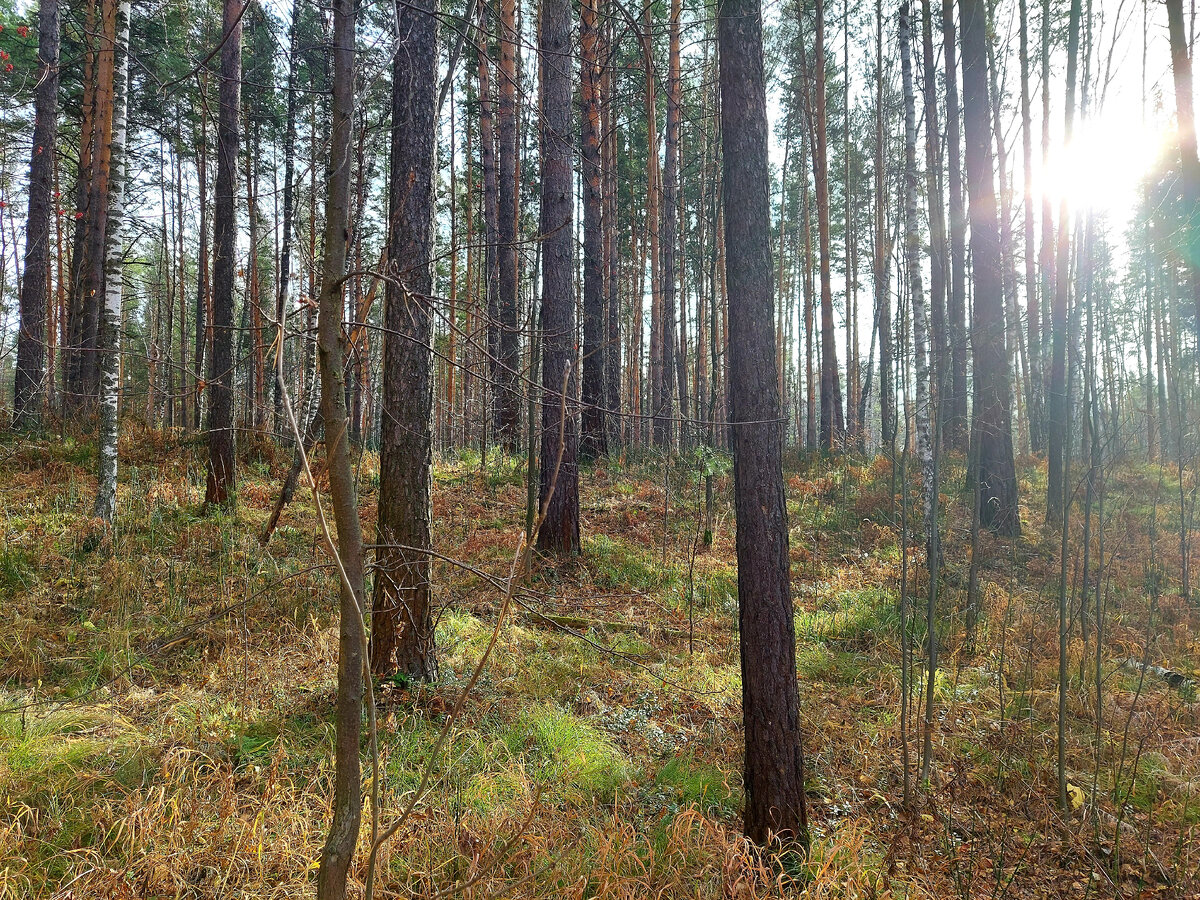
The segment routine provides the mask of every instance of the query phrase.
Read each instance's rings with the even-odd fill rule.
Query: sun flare
[[[1065,197],[1073,213],[1090,210],[1116,221],[1125,221],[1131,216],[1138,201],[1142,177],[1153,167],[1170,138],[1170,132],[1159,125],[1145,125],[1131,117],[1111,114],[1078,123],[1070,143],[1052,145],[1046,164],[1042,166],[1036,150],[1032,183],[1035,200],[1047,196],[1056,210]]]

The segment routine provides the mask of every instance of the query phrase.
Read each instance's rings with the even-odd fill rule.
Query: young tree
[[[130,0],[114,2],[115,24],[113,30],[116,37],[113,47],[114,62],[112,136],[109,152],[110,167],[104,247],[104,299],[99,326],[97,348],[100,355],[100,418],[98,460],[98,483],[93,515],[106,524],[111,524],[115,514],[119,425],[120,360],[124,255],[123,236],[129,71]]]
[[[972,440],[977,461],[974,475],[979,482],[980,517],[982,524],[1003,535],[1016,536],[1020,530],[1017,490],[1011,431],[1011,387],[1005,343],[1005,321],[998,219],[993,166],[987,62],[987,7],[983,0],[960,0],[966,164],[974,287],[974,311],[972,327],[975,401]]]
[[[372,671],[381,676],[399,672],[414,680],[431,681],[437,677],[431,606],[430,562],[432,502],[431,495],[433,375],[432,270],[433,171],[437,120],[437,8],[433,1],[419,2],[397,2],[398,46],[393,61],[392,122],[388,249],[390,277],[385,289],[382,412],[375,590],[370,653]]]
[[[24,274],[20,298],[20,319],[15,373],[13,423],[16,428],[39,424],[46,391],[46,334],[54,165],[57,131],[57,99],[59,79],[59,23],[58,0],[40,0],[38,17],[39,63],[37,86],[35,90],[35,119],[29,181],[27,226],[25,235]]]
[[[206,504],[224,505],[229,501],[236,484],[236,470],[233,391],[234,295],[237,243],[236,188],[239,149],[242,17],[247,0],[224,0],[219,98],[217,179],[215,189],[212,342],[208,373],[209,405]]]
[[[770,238],[766,97],[763,61],[761,12],[758,0],[721,0],[718,9],[718,38],[724,214],[729,331],[731,428],[734,472],[743,717],[745,728],[745,833],[751,840],[763,844],[772,836],[808,847],[802,744],[796,678],[794,620],[789,577],[789,542],[781,460],[783,428],[777,378]]]
[[[320,861],[317,882],[317,900],[341,900],[345,896],[347,875],[356,847],[361,817],[362,799],[359,755],[364,687],[364,589],[363,550],[351,456],[345,387],[344,283],[349,237],[351,123],[353,116],[356,0],[333,0],[331,139],[326,180],[325,239],[318,321],[318,347],[322,383],[321,404],[325,427],[324,434],[331,500],[337,532],[337,554],[339,581],[339,637],[333,816]]]
[[[541,330],[543,343],[542,382],[543,389],[540,458],[539,503],[543,518],[538,537],[538,548],[565,556],[580,550],[575,387],[575,310],[573,268],[572,113],[571,40],[571,9],[569,0],[542,0],[539,25],[538,56],[541,97],[541,189],[540,220],[542,277]]]

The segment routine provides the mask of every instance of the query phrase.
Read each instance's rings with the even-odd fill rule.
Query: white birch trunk
[[[105,286],[99,333],[99,344],[101,355],[98,485],[94,515],[108,525],[112,523],[116,508],[117,458],[119,423],[120,340],[123,287],[123,261],[124,187],[126,171],[126,154],[128,90],[128,53],[130,0],[117,0],[119,4],[117,13],[114,75],[113,120],[108,201],[109,205],[105,236]]]

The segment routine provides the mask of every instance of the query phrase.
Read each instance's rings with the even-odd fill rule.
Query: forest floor
[[[970,548],[960,460],[946,465],[945,569],[938,607],[943,661],[935,681],[931,776],[902,804],[900,587],[904,565],[887,461],[792,457],[787,473],[799,674],[813,843],[807,862],[781,866],[740,839],[740,698],[731,477],[717,472],[714,547],[698,547],[703,491],[696,458],[624,460],[587,469],[581,477],[583,557],[556,570],[540,564],[519,586],[483,675],[439,751],[437,737],[493,632],[524,519],[524,463],[464,453],[435,466],[435,573],[441,678],[435,686],[377,685],[385,825],[428,773],[431,789],[380,855],[380,882],[390,896],[535,897],[961,897],[1200,897],[1200,705],[1196,701],[1200,611],[1180,598],[1179,485],[1172,467],[1123,466],[1108,474],[1103,529],[1093,523],[1092,577],[1103,531],[1102,721],[1097,754],[1094,632],[1080,636],[1081,553],[1068,560],[1073,616],[1066,727],[1073,814],[1058,812],[1056,780],[1058,535],[1040,529],[1044,471],[1034,459],[1020,461],[1025,532],[1018,541],[981,539],[983,613],[973,653],[962,643]],[[303,487],[266,548],[258,540],[288,461],[285,453],[244,457],[235,512],[204,514],[202,445],[133,429],[123,438],[118,522],[110,540],[91,550],[94,446],[73,439],[0,443],[0,898],[296,897],[311,894],[331,796],[337,596],[310,491]],[[364,534],[374,535],[377,461],[366,453],[359,464]],[[924,610],[921,551],[915,542],[906,556],[915,608]],[[924,627],[915,622],[914,724],[920,720]],[[908,737],[914,767],[920,755],[919,726]],[[1081,549],[1081,492],[1071,546]],[[1136,663],[1143,658],[1178,675],[1167,678]],[[366,853],[352,874],[361,887]]]

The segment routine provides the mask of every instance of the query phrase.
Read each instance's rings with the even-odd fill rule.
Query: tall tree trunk
[[[122,316],[124,250],[123,240],[129,65],[130,0],[119,0],[116,4],[113,47],[113,93],[111,145],[108,150],[109,168],[106,225],[104,240],[104,299],[99,326],[97,348],[100,358],[100,423],[98,443],[98,483],[93,515],[108,525],[112,523],[116,509],[117,461],[119,429],[120,347]]]
[[[721,0],[718,9],[718,32],[727,286],[729,291],[731,436],[733,444],[743,718],[745,729],[744,783],[746,800],[744,824],[747,837],[760,844],[774,838],[808,847],[803,755],[796,678],[793,610],[790,592],[788,530],[781,461],[783,430],[776,374],[770,240],[768,142],[761,16],[758,0]]]
[[[967,413],[968,403],[967,358],[968,350],[966,316],[966,215],[963,192],[957,54],[953,4],[947,0],[942,5],[942,24],[945,65],[949,218],[950,279],[947,307],[951,362],[950,408],[947,420],[941,428],[947,449],[967,451]]]
[[[284,370],[282,366],[287,305],[291,276],[291,250],[295,201],[294,196],[294,179],[297,97],[295,78],[298,61],[298,21],[302,0],[293,0],[289,30],[289,42],[286,108],[283,142],[284,165],[283,182],[283,204],[279,258],[279,272],[275,308],[277,351],[280,361],[274,380],[274,398],[275,420],[279,429],[283,421]]]
[[[678,192],[681,90],[680,75],[680,28],[681,0],[671,0],[669,36],[666,126],[664,138],[664,166],[662,182],[660,265],[661,317],[660,334],[662,365],[662,382],[659,415],[655,423],[660,446],[674,448],[677,437],[675,422],[675,401],[678,388],[678,347],[676,329],[676,293],[678,274]],[[680,407],[684,402],[684,394],[679,390]]]
[[[1043,381],[1041,344],[1039,295],[1036,263],[1034,207],[1032,177],[1032,127],[1029,76],[1028,27],[1027,0],[1019,0],[1019,48],[1024,194],[1024,219],[1023,226],[1025,269],[1028,364],[1026,383],[1027,409],[1031,449],[1039,453],[1043,447],[1043,427],[1042,394]]]
[[[931,380],[932,384],[931,394],[936,405],[930,414],[936,413],[939,423],[949,418],[951,385],[949,376],[950,361],[947,357],[948,346],[945,310],[946,304],[947,239],[942,187],[940,133],[937,109],[937,84],[930,0],[921,0],[922,27],[926,184],[930,238],[930,326],[928,335],[932,368]]]
[[[479,41],[477,46],[479,93],[480,162],[482,173],[484,218],[486,241],[484,278],[487,328],[486,337],[490,416],[498,428],[501,407],[498,386],[504,383],[501,342],[502,328],[500,305],[500,258],[499,197],[494,110],[491,79],[491,62],[486,27],[487,5],[480,3]],[[486,422],[483,427],[483,434],[486,439]]]
[[[888,200],[886,187],[883,64],[883,25],[882,0],[876,0],[877,29],[876,34],[875,79],[876,85],[874,168],[874,237],[873,280],[876,324],[880,342],[880,393],[881,437],[884,448],[894,449],[897,427],[895,401],[892,325],[889,285],[889,266],[891,251],[887,221]]]
[[[362,805],[359,752],[364,689],[364,588],[363,549],[349,441],[349,425],[345,400],[345,332],[343,326],[343,297],[349,233],[351,128],[354,102],[355,0],[333,0],[333,38],[330,53],[333,61],[331,135],[327,180],[324,253],[318,323],[318,345],[322,384],[322,409],[331,501],[337,532],[340,583],[339,604],[339,637],[333,813],[331,825],[321,856],[317,887],[318,900],[341,900],[345,896],[347,876],[357,843]]]
[[[59,79],[59,27],[58,0],[40,0],[38,17],[39,63],[34,102],[35,119],[28,194],[28,214],[25,238],[24,273],[20,298],[20,317],[15,374],[13,423],[17,428],[40,424],[46,389],[46,329],[49,282],[50,231],[57,131],[57,95]]]
[[[542,408],[539,497],[542,522],[538,537],[538,548],[563,555],[577,554],[580,548],[576,407],[574,283],[572,277],[573,216],[571,119],[571,8],[569,0],[542,0],[538,44],[539,75],[542,106],[541,131],[541,194],[540,221],[542,273],[541,330],[543,337],[542,376]]]
[[[79,410],[84,404],[82,385],[84,358],[84,338],[86,309],[92,297],[86,293],[90,269],[86,261],[89,230],[95,226],[93,218],[99,210],[91,204],[91,184],[97,174],[95,162],[98,121],[96,102],[97,84],[99,80],[100,65],[96,34],[102,27],[97,24],[97,0],[88,0],[85,19],[83,90],[74,206],[76,211],[75,228],[72,240],[69,292],[65,321],[63,348],[63,414]]]
[[[1042,191],[1041,236],[1039,252],[1039,266],[1041,275],[1040,294],[1040,310],[1041,332],[1044,351],[1044,342],[1052,337],[1050,325],[1050,315],[1056,284],[1055,234],[1051,192]],[[1040,42],[1042,132],[1041,136],[1042,170],[1048,172],[1051,146],[1050,72],[1051,0],[1042,0],[1042,12]],[[1043,398],[1043,407],[1049,407],[1048,393],[1050,372],[1043,358],[1041,391]],[[1048,429],[1049,409],[1044,408],[1042,430]]]
[[[661,173],[658,147],[657,90],[653,53],[653,6],[647,5],[643,11],[643,22],[640,34],[645,75],[644,87],[647,143],[647,193],[645,209],[649,260],[651,304],[649,338],[650,411],[654,445],[662,447],[669,442],[671,423],[670,400],[664,396],[670,384],[666,377],[667,368],[664,362],[664,353],[670,354],[663,342],[661,220]]]
[[[193,411],[193,428],[199,430],[202,424],[203,398],[205,383],[205,365],[212,342],[209,266],[208,160],[207,153],[208,142],[207,115],[200,117],[196,166],[198,183],[199,223],[196,296],[195,301],[195,393]],[[206,94],[207,77],[202,73],[200,79],[202,100]]]
[[[1020,525],[1011,428],[1011,391],[1005,344],[1005,321],[998,219],[992,161],[989,94],[987,68],[987,9],[983,0],[960,0],[962,36],[964,117],[972,260],[975,280],[972,340],[974,355],[975,404],[972,441],[977,449],[975,476],[980,482],[981,523],[999,533],[1011,536],[1019,535]]]
[[[209,456],[207,468],[206,503],[222,505],[228,502],[235,487],[235,443],[233,390],[234,286],[237,249],[236,186],[239,145],[242,11],[246,0],[224,0],[224,32],[227,36],[221,50],[218,132],[218,169],[215,189],[213,299],[213,346],[209,362]]]
[[[820,444],[823,449],[833,449],[842,439],[844,432],[841,385],[838,369],[833,307],[830,241],[830,205],[827,155],[825,54],[824,43],[824,0],[816,0],[815,71],[815,149],[813,160],[817,204],[821,295],[821,325]]]
[[[516,97],[518,74],[515,55],[519,38],[516,23],[517,0],[500,0],[500,52],[498,120],[499,139],[498,158],[499,195],[498,200],[500,340],[501,382],[495,386],[496,423],[502,448],[509,453],[516,453],[520,426],[520,395],[517,389],[519,361],[518,283],[516,234],[518,189],[517,170],[518,139]]]
[[[385,290],[380,482],[375,586],[370,652],[371,670],[379,676],[399,672],[413,680],[432,681],[438,676],[431,611],[431,489],[433,386],[432,271],[433,173],[437,120],[437,7],[432,0],[420,3],[397,0],[398,44],[393,63],[392,126],[388,261],[391,275]]]
[[[916,383],[915,417],[917,426],[917,451],[922,470],[923,521],[929,582],[926,615],[927,655],[927,696],[925,708],[921,777],[927,780],[932,759],[932,717],[937,666],[937,638],[935,618],[938,573],[936,503],[937,489],[931,416],[932,396],[930,388],[929,333],[923,290],[920,252],[921,248],[917,201],[916,130],[915,92],[911,58],[911,23],[908,0],[903,1],[900,8],[899,35],[905,108],[905,182],[906,259],[913,314],[912,320]],[[931,56],[932,42],[927,0],[923,5],[925,51]],[[932,68],[927,58],[926,85],[928,90]],[[934,99],[927,95],[926,104]]]
[[[78,308],[72,343],[76,349],[73,384],[69,395],[74,403],[86,410],[93,409],[99,388],[99,371],[98,336],[104,293],[104,247],[110,176],[114,97],[116,27],[118,0],[100,0],[100,41],[94,52],[93,120],[90,145],[91,151],[87,172],[86,199],[83,203],[82,231],[77,282],[78,299],[72,309]]]
[[[1188,202],[1185,207],[1189,212],[1186,231],[1191,247],[1195,247],[1200,228],[1200,161],[1198,157],[1193,98],[1192,68],[1190,45],[1185,39],[1182,6],[1182,0],[1165,0],[1168,16],[1180,156],[1184,175],[1184,191]],[[1200,262],[1189,256],[1189,277],[1196,314],[1195,328],[1200,335]]]
[[[1047,523],[1058,524],[1063,520],[1066,501],[1065,461],[1071,450],[1067,443],[1068,420],[1071,415],[1067,370],[1068,314],[1070,302],[1070,220],[1071,212],[1068,196],[1064,193],[1060,203],[1056,255],[1057,276],[1051,320],[1052,357],[1048,401],[1048,471],[1046,517]],[[1069,24],[1064,145],[1070,145],[1074,125],[1081,0],[1072,0]]]
[[[607,328],[604,313],[604,269],[602,207],[602,186],[598,49],[598,0],[583,0],[581,8],[581,129],[582,147],[581,162],[584,185],[583,260],[583,301],[582,426],[580,453],[582,457],[592,459],[607,453],[607,429],[604,402],[604,372],[606,333]]]
[[[604,45],[601,107],[604,118],[602,153],[605,199],[605,210],[602,219],[605,238],[606,273],[605,296],[607,324],[604,349],[605,367],[605,402],[609,432],[608,445],[610,451],[621,443],[624,418],[620,415],[621,397],[621,377],[620,288],[621,282],[618,184],[617,169],[619,150],[619,116],[614,108],[614,65],[612,61],[615,21],[608,16]]]

